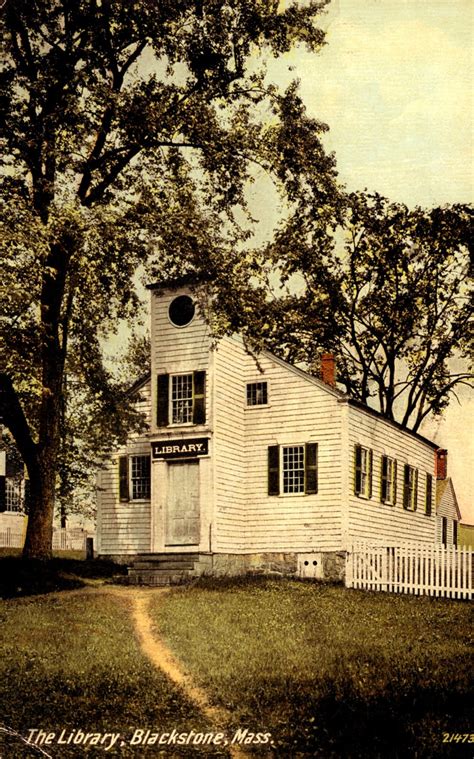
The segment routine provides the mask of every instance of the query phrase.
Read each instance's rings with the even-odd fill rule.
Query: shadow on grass
[[[472,744],[459,742],[443,743],[447,733],[467,737],[472,729],[471,707],[468,693],[443,691],[435,688],[423,688],[402,693],[392,688],[368,700],[362,699],[348,687],[346,692],[315,694],[313,682],[289,684],[285,709],[273,734],[276,744],[275,755],[279,757],[319,757],[323,759],[365,759],[369,758],[397,759],[401,757],[457,757],[472,756]],[[272,704],[270,699],[272,688],[270,684],[260,696],[258,707],[265,714],[278,712],[278,703]],[[275,683],[275,691],[281,693],[281,683]]]
[[[109,580],[126,573],[126,567],[107,561],[97,559],[90,561],[62,558],[55,558],[45,561],[24,559],[19,556],[0,556],[0,598],[14,598],[74,589],[84,587],[92,581]]]

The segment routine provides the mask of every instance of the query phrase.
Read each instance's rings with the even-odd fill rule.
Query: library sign
[[[209,438],[194,438],[192,439],[169,440],[152,443],[152,455],[153,459],[174,459],[187,458],[207,455],[209,448]]]

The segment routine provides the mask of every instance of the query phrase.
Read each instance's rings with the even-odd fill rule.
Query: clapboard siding
[[[183,329],[172,325],[168,317],[168,311],[170,303],[176,296],[176,291],[167,290],[163,293],[152,292],[151,321],[151,341],[152,391],[151,396],[152,410],[152,430],[157,431],[156,418],[156,393],[157,375],[161,373],[189,373],[195,371],[206,371],[206,422],[208,426],[211,422],[211,405],[210,401],[209,368],[210,344],[209,331],[203,319],[197,313],[192,322]],[[185,431],[190,429],[189,425],[171,425],[168,430]],[[178,294],[191,294],[188,289],[184,288]]]
[[[348,470],[348,539],[384,540],[394,542],[405,540],[415,540],[433,542],[435,538],[435,497],[433,491],[432,516],[425,515],[426,476],[429,472],[434,478],[434,448],[415,436],[401,430],[390,422],[351,405],[348,412],[349,425],[349,449],[346,453],[345,459]],[[354,450],[356,443],[373,450],[373,473],[372,498],[368,499],[354,495]],[[382,454],[397,460],[397,501],[395,505],[381,503],[381,468]],[[418,469],[418,488],[417,509],[414,513],[403,508],[403,480],[405,463]]]
[[[437,542],[442,543],[442,519],[444,516],[447,520],[447,544],[450,545],[453,543],[453,522],[459,520],[459,515],[457,502],[452,482],[450,478],[437,481],[436,486],[437,491],[436,496],[437,503],[436,536]]]
[[[219,453],[216,459],[217,520],[219,525],[219,550],[262,551],[302,551],[339,548],[341,544],[341,504],[342,492],[340,468],[338,464],[341,439],[340,413],[336,396],[267,354],[259,355],[258,364],[245,350],[239,338],[228,338],[219,345],[215,360],[216,374],[216,449]],[[303,444],[307,442],[318,442],[319,489],[316,495],[295,495],[267,496],[267,451],[269,445]],[[246,407],[246,383],[268,381],[268,406]],[[246,530],[242,536],[242,524]]]
[[[138,501],[120,502],[119,491],[118,459],[120,455],[150,455],[150,444],[145,430],[140,434],[131,434],[126,446],[118,450],[116,456],[99,472],[97,501],[98,505],[97,526],[98,552],[102,554],[131,554],[150,551],[151,542],[151,501]],[[149,381],[137,390],[136,403],[138,410],[143,413],[149,427],[151,403],[151,383]]]
[[[246,550],[245,529],[245,449],[244,409],[243,394],[245,386],[244,361],[240,345],[231,339],[223,339],[214,353],[214,440],[215,534],[215,550],[219,551],[240,552]]]

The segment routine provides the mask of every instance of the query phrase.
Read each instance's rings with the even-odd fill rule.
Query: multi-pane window
[[[282,449],[282,465],[283,487],[283,493],[305,493],[305,449],[302,444],[297,446],[284,446]]]
[[[7,477],[5,483],[5,506],[7,511],[12,511],[16,512],[22,510],[21,485],[21,481]]]
[[[415,511],[417,507],[417,505],[418,472],[416,468],[406,464],[404,468],[404,493],[403,504],[405,509]]]
[[[246,391],[247,406],[267,405],[268,401],[268,395],[267,382],[255,382],[247,384],[247,393]]]
[[[268,447],[268,495],[273,496],[283,494],[298,494],[315,495],[318,491],[318,444],[314,442],[309,442],[302,445],[284,446],[273,445]]]
[[[130,459],[130,474],[131,496],[131,500],[148,500],[150,497],[150,456],[146,455],[142,455],[138,456],[132,456]]]
[[[390,457],[384,455],[382,456],[381,477],[381,501],[386,504],[393,505],[396,503],[396,488],[397,466],[396,460]]]
[[[433,476],[430,474],[426,474],[426,485],[425,508],[425,514],[430,517],[432,513],[432,506],[433,484]]]
[[[372,467],[373,453],[371,449],[359,445],[355,445],[355,478],[354,488],[355,494],[367,498],[371,498],[372,494]]]
[[[171,380],[171,394],[170,401],[171,405],[170,414],[172,424],[181,424],[192,423],[193,419],[193,373],[188,374],[172,375]]]

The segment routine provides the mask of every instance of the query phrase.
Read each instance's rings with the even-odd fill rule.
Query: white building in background
[[[436,462],[446,461],[445,452],[418,434],[408,432],[336,389],[333,356],[323,356],[321,381],[267,352],[252,358],[238,336],[224,337],[213,350],[207,325],[198,313],[191,286],[185,280],[151,287],[151,373],[131,389],[148,420],[148,432],[131,438],[98,477],[97,553],[133,564],[132,575],[139,581],[166,582],[173,573],[227,573],[275,571],[321,577],[339,577],[343,569],[345,548],[354,540],[384,541],[388,546],[407,540],[430,542],[437,541],[436,480],[447,473]],[[442,516],[452,521],[445,538],[453,540],[453,524],[460,514],[446,506]]]

